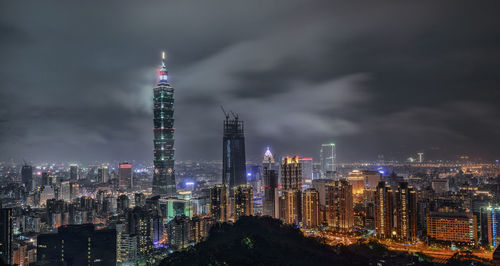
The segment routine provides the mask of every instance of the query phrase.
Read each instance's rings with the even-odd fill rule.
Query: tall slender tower
[[[231,112],[233,115],[234,119],[230,119],[227,113],[224,122],[223,149],[223,170],[222,183],[228,185],[230,192],[232,188],[239,185],[246,184],[246,164],[245,151],[244,128],[243,121],[238,120],[238,116]]]
[[[173,117],[174,111],[174,90],[167,81],[168,73],[165,63],[165,53],[162,54],[162,64],[159,72],[159,76],[157,84],[153,89],[154,94],[153,98],[154,102],[153,110],[154,116],[154,160],[153,189],[152,191],[153,195],[176,196],[176,187],[174,167],[174,121]]]

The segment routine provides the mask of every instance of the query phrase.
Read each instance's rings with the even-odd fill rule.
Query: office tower
[[[308,187],[311,186],[312,181],[313,177],[313,159],[311,158],[300,158],[299,160],[302,166],[302,184],[304,184],[308,186]]]
[[[246,163],[244,129],[244,123],[238,119],[238,116],[231,112],[234,119],[230,119],[229,115],[225,114],[223,138],[223,164],[222,183],[228,185],[228,189],[230,190],[234,187],[242,184],[246,184]]]
[[[281,164],[281,172],[282,190],[301,190],[302,186],[302,166],[297,155],[293,157],[285,157]]]
[[[60,184],[60,189],[59,196],[58,198],[63,200],[66,201],[71,201],[71,192],[70,181],[62,181]]]
[[[155,214],[151,219],[151,232],[154,249],[155,248],[161,247],[164,240],[164,230],[163,218],[158,214]]]
[[[334,229],[338,231],[348,231],[352,229],[354,225],[354,217],[353,202],[352,185],[345,180],[336,180],[329,183],[327,189],[328,198],[327,205],[327,221],[329,226]]]
[[[359,170],[353,170],[353,171],[349,173],[347,180],[352,185],[353,191],[355,198],[361,196],[362,196],[365,186],[365,176],[363,172]]]
[[[74,164],[70,165],[70,180],[78,180],[78,166]]]
[[[396,237],[402,240],[409,241],[413,241],[417,240],[417,199],[415,190],[405,182],[401,182],[395,194],[396,218],[397,225],[396,223]]]
[[[184,216],[177,216],[169,222],[166,227],[168,242],[169,246],[175,247],[177,250],[185,248],[189,246],[190,240],[190,221],[188,217]]]
[[[1,208],[0,211],[0,265],[2,262],[8,265],[13,263],[13,222],[13,210],[10,208]]]
[[[86,224],[84,225],[68,225],[59,227],[57,233],[45,234],[38,235],[37,240],[37,264],[44,265],[116,265],[116,229],[111,229],[95,230],[94,224]]]
[[[380,181],[376,189],[375,196],[375,225],[376,235],[381,238],[388,238],[392,236],[395,231],[393,231],[394,225],[394,216],[393,218],[394,207],[393,192],[390,186],[386,185],[384,181]]]
[[[122,212],[128,209],[130,205],[130,201],[127,195],[123,194],[119,196],[117,200],[117,211]]]
[[[278,209],[279,201],[278,203],[279,198],[278,191],[278,174],[276,170],[268,169],[266,166],[263,173],[264,183],[263,187],[264,189],[264,196],[262,200],[263,202],[263,215],[267,215],[275,218],[279,217]]]
[[[104,165],[98,168],[98,179],[97,177],[98,182],[103,183],[105,183],[109,181],[109,167]]]
[[[134,198],[134,200],[135,206],[142,207],[145,205],[146,198],[144,194],[142,193],[135,193]]]
[[[427,215],[427,235],[429,238],[430,242],[440,242],[457,243],[475,245],[477,242],[477,221],[476,216],[469,212],[464,213],[454,212],[432,212]]]
[[[33,188],[33,173],[32,166],[26,164],[22,166],[21,172],[22,182],[26,188],[27,191],[31,191]]]
[[[126,162],[124,163],[120,163],[118,173],[119,171],[119,188],[122,189],[128,189],[132,188],[133,184],[132,168],[132,164]]]
[[[157,84],[153,89],[153,96],[154,101],[153,105],[154,121],[154,156],[153,189],[152,191],[153,195],[176,196],[176,186],[174,166],[174,129],[174,88],[168,82],[168,72],[165,63],[165,53],[163,53],[162,64],[159,72],[159,76]]]
[[[245,184],[233,187],[234,208],[233,213],[236,220],[242,216],[249,216],[253,215],[253,190],[252,186]]]
[[[301,190],[283,190],[282,195],[279,199],[279,216],[282,221],[289,224],[293,224],[298,225],[302,218],[301,213]]]
[[[210,211],[211,215],[216,221],[221,222],[227,222],[229,213],[228,206],[228,186],[224,184],[218,184],[210,187]]]
[[[322,178],[332,178],[336,176],[337,167],[336,162],[336,148],[334,143],[331,143],[327,144],[322,144],[321,147],[320,152],[321,174]]]
[[[319,211],[320,213],[319,204],[319,194],[317,190],[313,188],[309,188],[303,192],[302,201],[302,223],[305,228],[312,228],[316,227],[320,225],[320,218]]]

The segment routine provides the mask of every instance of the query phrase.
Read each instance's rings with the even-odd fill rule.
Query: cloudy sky
[[[162,50],[166,51],[171,84],[175,87],[176,158],[181,159],[221,159],[223,116],[220,105],[239,114],[246,124],[247,157],[251,160],[259,160],[268,144],[279,154],[295,154],[318,157],[320,143],[336,142],[340,161],[371,160],[382,154],[387,158],[403,159],[423,150],[431,158],[451,159],[462,154],[489,160],[500,158],[500,33],[499,4],[495,1],[444,2],[438,1],[386,2],[372,1],[354,4],[349,1],[105,1],[93,2],[3,1],[0,5],[0,159],[85,161],[104,160],[152,160],[152,91]]]

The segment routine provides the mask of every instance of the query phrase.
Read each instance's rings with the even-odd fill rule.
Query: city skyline
[[[439,6],[431,3],[399,4],[370,3],[361,5],[326,1],[314,5],[298,2],[277,3],[263,10],[260,5],[226,3],[227,12],[220,12],[219,6],[189,2],[179,3],[143,3],[139,14],[133,4],[113,5],[105,2],[98,12],[90,5],[79,3],[78,7],[69,3],[53,6],[34,2],[29,10],[17,3],[4,3],[0,25],[1,41],[0,118],[0,139],[1,159],[44,161],[151,160],[151,144],[152,89],[160,52],[165,49],[169,57],[171,76],[176,88],[176,160],[220,159],[222,113],[219,105],[238,112],[246,125],[247,160],[257,162],[268,144],[281,155],[297,154],[318,159],[320,144],[336,142],[338,161],[375,160],[380,153],[386,158],[402,160],[423,151],[427,159],[453,159],[460,155],[491,161],[498,158],[499,109],[495,100],[499,95],[496,84],[499,39],[495,22],[496,12],[486,4]]]

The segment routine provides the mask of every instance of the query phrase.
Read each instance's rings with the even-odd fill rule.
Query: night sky
[[[176,159],[222,159],[222,113],[220,105],[237,113],[245,121],[247,154],[248,160],[260,160],[267,144],[280,155],[296,154],[318,158],[320,143],[336,142],[340,161],[375,160],[380,153],[387,159],[403,159],[423,150],[429,159],[454,159],[458,155],[467,154],[476,159],[491,160],[500,158],[500,17],[499,1],[415,1],[393,2],[366,1],[356,4],[346,1],[100,1],[94,2],[2,1],[0,5],[0,159],[39,161],[152,160],[152,93],[162,49],[166,51],[171,84],[175,89]]]

